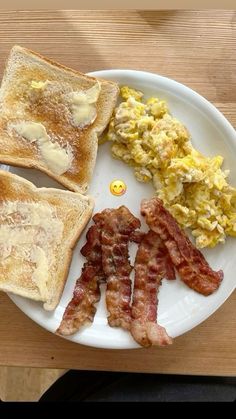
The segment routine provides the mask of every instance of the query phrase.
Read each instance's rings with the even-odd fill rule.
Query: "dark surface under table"
[[[118,401],[123,402],[127,401],[142,402],[146,401],[153,402],[231,402],[236,400],[236,377],[217,377],[195,376],[184,376],[170,375],[125,373],[82,371],[70,370],[48,389],[41,398],[39,402],[48,401],[107,401],[105,402]]]

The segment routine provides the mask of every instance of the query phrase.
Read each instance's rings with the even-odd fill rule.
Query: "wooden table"
[[[232,11],[211,11],[171,11],[165,12],[143,11],[40,11],[0,12],[0,72],[2,73],[5,59],[12,45],[16,43],[31,48],[64,64],[85,72],[96,70],[114,68],[125,68],[151,71],[177,80],[194,89],[211,101],[222,111],[232,124],[236,127],[236,13]],[[236,293],[234,293],[222,307],[205,322],[190,332],[176,339],[175,344],[165,349],[103,350],[85,347],[64,340],[42,329],[23,314],[4,294],[0,294],[0,364],[4,365],[126,371],[134,371],[187,374],[224,375],[236,375]]]

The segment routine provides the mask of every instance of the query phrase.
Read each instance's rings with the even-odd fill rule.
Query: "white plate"
[[[92,75],[117,82],[121,85],[128,85],[144,92],[146,96],[157,96],[167,101],[172,114],[185,124],[191,133],[193,145],[208,157],[220,153],[225,159],[224,167],[231,170],[230,181],[235,187],[236,171],[236,132],[222,114],[205,99],[187,87],[169,79],[153,74],[143,72],[126,70],[106,70],[92,73]],[[226,244],[202,252],[214,270],[223,269],[225,277],[223,282],[218,291],[209,297],[199,295],[177,279],[176,281],[164,281],[159,294],[158,318],[161,325],[165,326],[170,336],[176,337],[188,331],[206,319],[230,296],[236,286],[235,269],[236,239],[228,238]],[[109,150],[109,143],[99,147],[97,162],[89,193],[95,197],[96,203],[95,212],[108,207],[115,207],[125,204],[135,215],[139,216],[139,206],[142,198],[151,196],[153,192],[151,185],[138,183],[135,179],[132,170],[123,163],[112,159]],[[11,298],[18,307],[39,325],[52,332],[56,330],[59,324],[65,308],[72,295],[74,284],[79,275],[84,260],[78,253],[85,240],[85,231],[75,250],[67,283],[61,300],[56,310],[52,313],[44,311],[41,304],[11,294]],[[68,339],[78,343],[101,348],[125,349],[138,347],[128,332],[122,330],[109,327],[107,323],[103,292],[93,324]],[[4,166],[8,170],[18,174],[32,181],[38,186],[59,186],[54,182],[39,172]],[[119,198],[110,194],[109,187],[110,182],[116,178],[121,179],[127,184],[127,193]]]

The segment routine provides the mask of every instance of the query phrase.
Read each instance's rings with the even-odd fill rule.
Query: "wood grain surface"
[[[208,375],[236,375],[236,321],[235,316],[236,296],[235,292],[222,307],[206,321],[191,331],[176,339],[173,345],[167,348],[160,348],[125,350],[105,350],[87,347],[73,343],[50,333],[34,323],[21,312],[6,295],[0,295],[0,313],[1,317],[0,328],[0,364],[5,365],[28,366],[46,368],[53,368],[125,371],[170,373]]]
[[[66,65],[84,72],[95,70],[115,68],[125,68],[149,71],[172,78],[192,88],[216,105],[236,128],[236,11],[195,11],[102,11],[0,11],[0,73],[2,74],[7,56],[11,47],[16,44],[31,48]],[[126,371],[138,371],[187,374],[222,375],[236,375],[236,318],[235,314],[236,294],[234,293],[216,313],[195,329],[176,339],[174,345],[165,349],[144,349],[119,351],[94,349],[75,344],[53,335],[36,325],[21,312],[4,294],[0,294],[0,364],[4,365],[45,367]]]

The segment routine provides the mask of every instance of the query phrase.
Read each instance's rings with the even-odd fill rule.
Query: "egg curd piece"
[[[121,96],[123,100],[116,109],[109,125],[106,139],[112,142],[111,150],[113,157],[121,160],[133,167],[136,179],[141,182],[147,182],[152,181],[157,194],[163,201],[166,206],[182,227],[190,228],[196,240],[197,248],[213,247],[217,244],[225,242],[226,235],[236,236],[236,189],[230,186],[227,181],[229,171],[222,170],[223,156],[206,157],[194,149],[190,141],[190,135],[184,125],[170,114],[165,101],[155,97],[144,100],[143,93],[124,85],[121,89]]]

